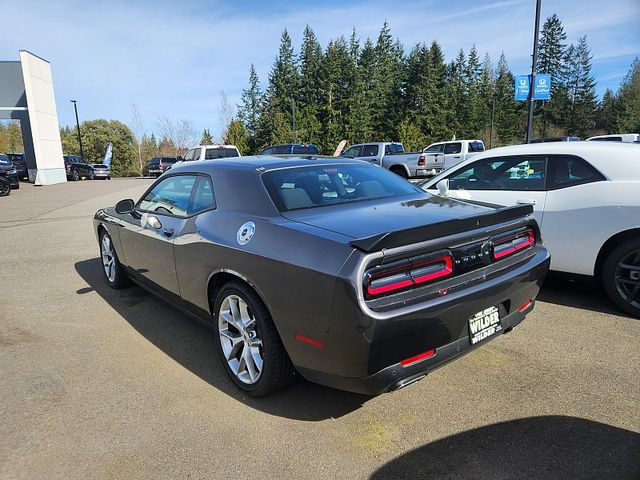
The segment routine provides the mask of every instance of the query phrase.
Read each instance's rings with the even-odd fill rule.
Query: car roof
[[[640,147],[631,143],[580,141],[554,142],[516,145],[495,148],[479,153],[447,170],[427,181],[425,185],[433,185],[434,180],[438,181],[449,174],[462,168],[469,164],[481,159],[495,157],[502,157],[516,155],[573,155],[583,158],[609,178],[613,180],[640,180]]]
[[[186,171],[203,172],[209,172],[215,169],[221,168],[241,170],[249,170],[260,169],[261,172],[283,168],[304,166],[321,165],[332,165],[349,163],[356,165],[366,165],[370,162],[335,157],[315,155],[301,156],[296,155],[279,157],[268,155],[257,155],[255,156],[227,157],[223,159],[207,160],[192,162],[185,162],[172,168],[172,172]]]

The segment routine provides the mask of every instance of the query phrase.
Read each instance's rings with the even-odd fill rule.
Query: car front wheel
[[[218,328],[217,348],[225,369],[236,386],[246,394],[257,397],[267,395],[288,385],[294,377],[294,370],[271,317],[266,307],[254,291],[244,284],[237,282],[231,282],[224,286],[216,297],[214,307],[214,320]]]
[[[90,180],[94,180],[95,176],[93,171],[91,169],[88,174],[88,179]]]
[[[74,169],[72,172],[71,176],[73,181],[78,181],[80,180],[80,176],[78,171]]]
[[[122,288],[130,284],[130,280],[124,268],[119,261],[111,238],[107,232],[103,231],[100,235],[100,250],[103,269],[102,269],[107,282],[112,288],[117,289]]]
[[[634,239],[621,244],[617,247],[609,254],[604,263],[602,273],[602,279],[604,288],[607,294],[611,299],[620,309],[633,316],[640,318],[640,240]]]
[[[10,191],[11,191],[11,185],[9,180],[3,177],[0,177],[0,197],[9,195]]]

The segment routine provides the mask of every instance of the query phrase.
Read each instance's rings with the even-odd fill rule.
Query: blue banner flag
[[[535,78],[535,86],[533,94],[533,100],[549,100],[550,98],[551,81],[550,74],[537,74]],[[529,97],[530,81],[531,75],[520,75],[515,77],[515,100],[520,101],[526,101]]]
[[[109,142],[106,149],[103,161],[103,165],[110,166],[111,161],[112,157],[112,149],[113,147],[111,142]]]

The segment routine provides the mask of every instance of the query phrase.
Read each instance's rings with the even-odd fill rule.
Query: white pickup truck
[[[354,158],[360,160],[365,160],[388,169],[393,172],[405,178],[416,177],[426,177],[425,161],[426,155],[421,152],[405,153],[402,143],[394,142],[373,142],[353,145],[341,154],[342,157]]]
[[[450,141],[434,143],[425,148],[423,152],[425,155],[425,165],[426,175],[431,176],[435,175],[465,160],[475,154],[485,150],[484,143],[480,140],[456,140]]]

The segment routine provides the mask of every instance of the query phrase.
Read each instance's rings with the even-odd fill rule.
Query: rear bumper
[[[423,169],[419,169],[417,172],[417,176],[424,177],[431,177],[436,175],[442,172],[444,168],[440,167],[427,167]]]
[[[430,372],[461,356],[474,350],[502,334],[507,333],[524,320],[526,316],[533,308],[534,302],[521,312],[517,310],[501,319],[502,331],[472,346],[468,335],[437,348],[434,356],[405,367],[399,362],[382,369],[370,376],[358,378],[343,377],[319,371],[297,367],[298,372],[307,379],[314,382],[339,389],[367,395],[376,395],[402,388],[422,379]]]
[[[550,258],[546,249],[542,248],[524,262],[507,272],[457,292],[418,305],[410,312],[380,319],[361,312],[356,325],[346,317],[333,321],[331,330],[323,337],[314,336],[327,346],[322,349],[307,348],[306,355],[296,348],[291,358],[299,373],[308,380],[331,387],[368,395],[374,395],[397,389],[422,378],[431,371],[488,342],[519,324],[532,309],[537,295],[549,267]],[[503,330],[473,345],[470,341],[469,318],[474,314],[492,306],[504,308],[500,321]],[[404,367],[400,362],[435,348],[435,355]],[[520,310],[530,300],[530,304]]]
[[[102,170],[94,170],[94,178],[106,178],[111,176],[111,175],[110,171]]]

